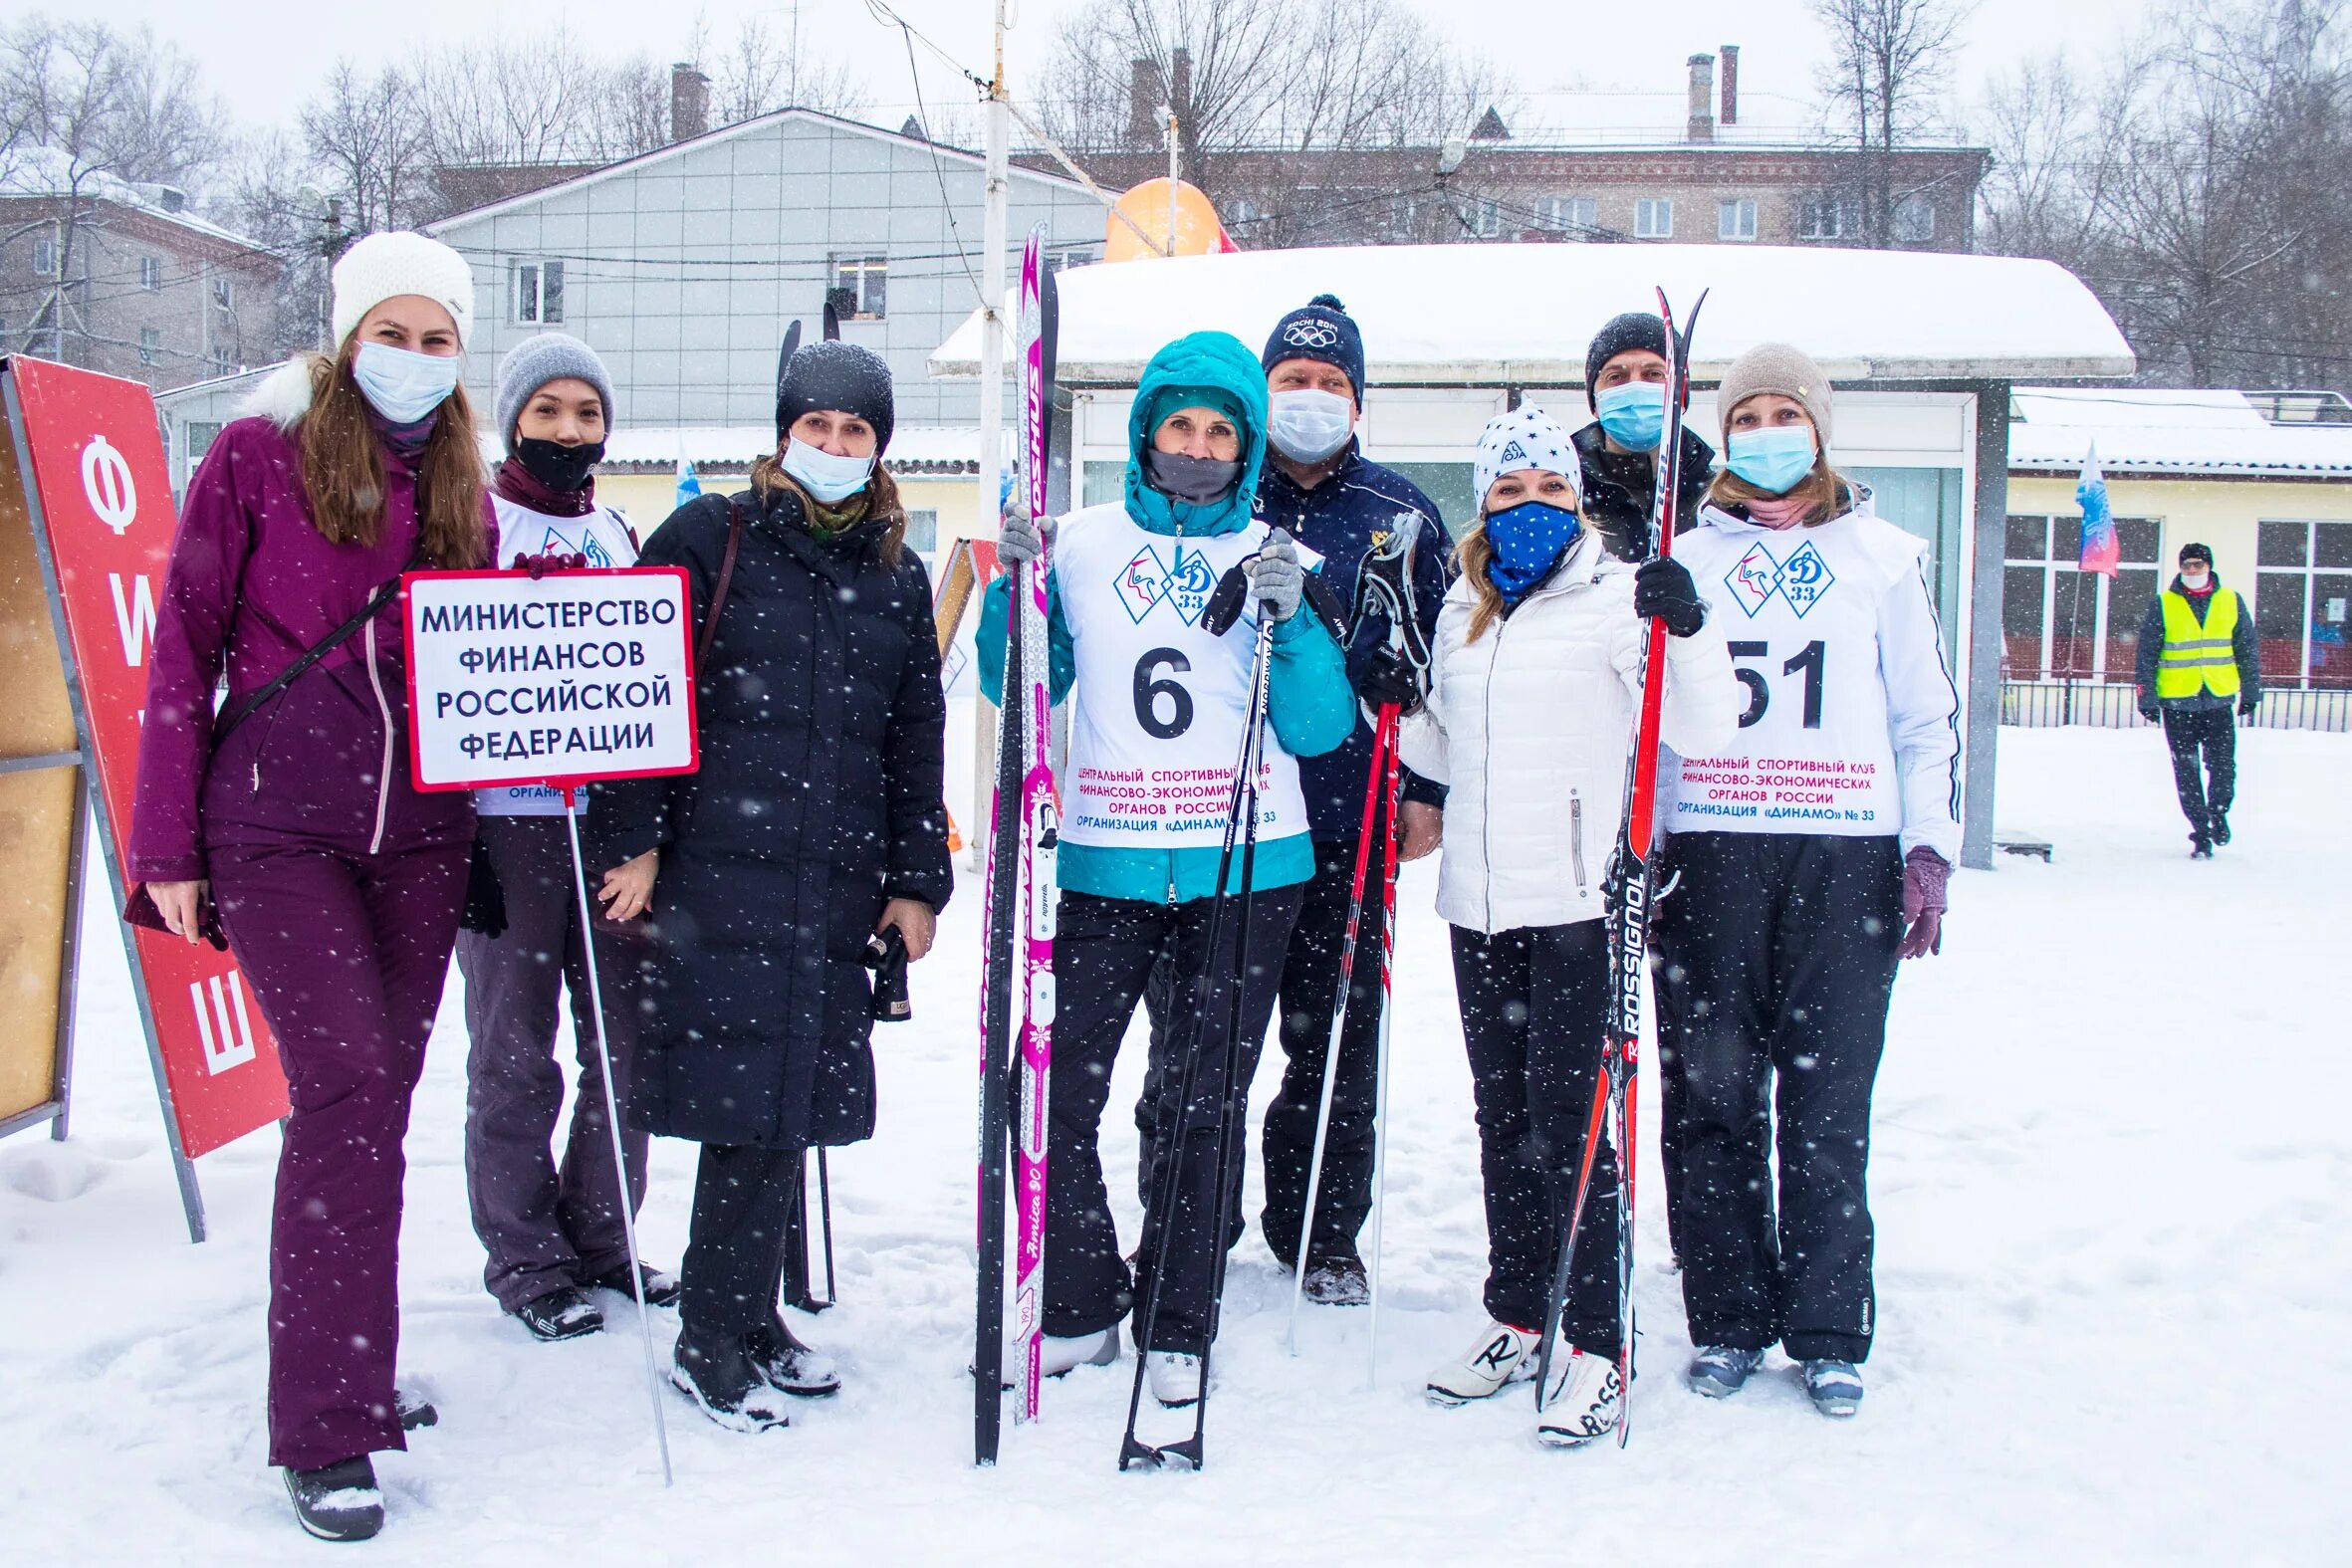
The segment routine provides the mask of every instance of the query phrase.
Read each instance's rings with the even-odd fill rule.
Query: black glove
[[[2255,715],[2260,698],[2258,694],[2249,693],[2241,695],[2237,707],[2237,715],[2243,718],[2249,718]]]
[[[1684,639],[1695,635],[1703,628],[1707,610],[1686,567],[1679,561],[1668,558],[1652,558],[1636,568],[1633,611],[1640,619],[1662,618],[1670,635]]]
[[[2155,698],[2143,694],[2138,700],[2137,707],[2139,715],[2145,720],[2152,723],[2160,719],[2161,711],[2159,702]]]
[[[1406,716],[1420,710],[1425,695],[1423,678],[1401,651],[1382,644],[1364,661],[1353,684],[1357,695],[1374,710],[1393,703]]]

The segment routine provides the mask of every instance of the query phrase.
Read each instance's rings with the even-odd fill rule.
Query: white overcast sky
[[[709,35],[723,39],[744,16],[763,15],[781,29],[792,21],[791,0],[561,0],[546,6],[499,0],[34,0],[7,9],[101,17],[119,27],[149,26],[193,57],[242,126],[286,123],[336,59],[380,63],[450,42],[531,33],[561,18],[577,37],[612,53],[683,59],[698,18]],[[1740,44],[1744,92],[1809,95],[1822,37],[1801,0],[1406,0],[1465,47],[1513,66],[1521,87],[1533,93],[1568,85],[1676,92],[1688,54]],[[1979,0],[1957,70],[1963,102],[1973,99],[1988,73],[2061,46],[2085,64],[2150,14],[2154,0]],[[864,0],[801,0],[800,27],[811,48],[853,62],[873,102],[870,117],[895,123],[913,105],[905,52],[897,30],[875,21]],[[909,23],[970,69],[986,76],[994,0],[890,0]],[[1017,96],[1050,50],[1056,23],[1083,0],[1017,0],[1007,56]],[[919,50],[925,95],[934,105],[960,90],[952,73]]]

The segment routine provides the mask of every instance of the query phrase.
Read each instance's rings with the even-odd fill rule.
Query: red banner
[[[95,765],[103,845],[117,894],[121,895],[151,641],[176,520],[155,408],[146,386],[98,373],[19,356],[8,359],[31,510],[69,635],[68,661],[82,730]],[[142,989],[174,1121],[186,1156],[205,1154],[287,1114],[290,1103],[275,1047],[250,990],[230,955],[149,930],[125,927],[132,933],[133,982]]]

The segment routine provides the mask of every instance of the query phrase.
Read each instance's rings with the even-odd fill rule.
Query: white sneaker
[[[1565,1344],[1555,1347],[1551,1379],[1536,1420],[1537,1441],[1550,1447],[1577,1448],[1614,1431],[1622,1408],[1623,1386],[1614,1361],[1586,1353]]]
[[[1164,1408],[1187,1407],[1197,1403],[1201,1396],[1201,1357],[1187,1353],[1164,1351],[1146,1352],[1146,1362],[1151,1390],[1155,1398]]]
[[[1426,1385],[1427,1398],[1434,1404],[1453,1406],[1494,1395],[1509,1384],[1532,1378],[1538,1343],[1537,1336],[1499,1321],[1491,1321],[1483,1334],[1458,1358],[1444,1363],[1429,1374]]]

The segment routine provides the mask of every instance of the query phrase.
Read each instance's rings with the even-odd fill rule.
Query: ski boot
[[[1540,1398],[1535,1435],[1538,1442],[1550,1448],[1578,1448],[1616,1430],[1625,1391],[1613,1358],[1600,1357],[1563,1343],[1555,1348],[1550,1386]]]
[[[1724,1398],[1737,1393],[1763,1360],[1764,1352],[1728,1346],[1704,1346],[1697,1351],[1686,1372],[1686,1379],[1692,1391],[1710,1398]]]
[[[1806,1391],[1817,1411],[1824,1416],[1836,1419],[1850,1418],[1857,1414],[1864,1395],[1864,1386],[1858,1369],[1852,1362],[1836,1359],[1815,1359],[1802,1362],[1801,1371]]]
[[[1533,1378],[1538,1342],[1534,1332],[1492,1320],[1480,1337],[1459,1356],[1434,1368],[1425,1381],[1425,1395],[1433,1405],[1455,1406],[1494,1395],[1510,1384]]]

